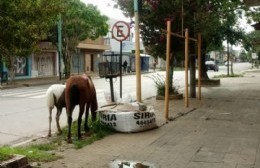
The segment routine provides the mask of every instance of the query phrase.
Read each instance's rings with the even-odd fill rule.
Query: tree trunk
[[[66,79],[70,77],[71,71],[71,55],[69,51],[67,46],[65,46],[63,52],[62,57],[63,55],[64,70],[64,72],[63,72],[65,76]]]
[[[230,61],[229,63],[230,59],[230,55],[229,48],[229,44],[227,41],[227,54],[228,52],[227,59],[227,76],[231,75],[229,74],[229,70],[230,64],[229,66]]]
[[[174,87],[173,81],[174,75],[173,77],[174,73],[174,66],[173,62],[174,58],[173,60],[174,57],[172,53],[171,52],[170,59],[170,65],[169,80],[169,87],[172,88]]]
[[[202,80],[209,80],[209,78],[207,74],[207,71],[205,63],[206,59],[206,53],[204,52],[202,53],[201,62],[202,60],[201,64],[202,68],[201,66],[202,69],[201,72],[202,70],[201,75]]]
[[[14,67],[15,57],[13,56],[9,56],[9,60],[7,66],[8,71],[10,78],[9,84],[10,82],[10,84],[14,84],[15,80],[15,65]]]
[[[66,79],[70,77],[71,73],[71,55],[68,54],[66,57],[67,58],[65,62],[66,62],[65,65],[65,77]]]
[[[189,61],[190,59],[190,97],[192,98],[196,98],[196,68],[195,64],[196,60],[195,62],[196,58],[195,60],[195,54],[190,54]]]

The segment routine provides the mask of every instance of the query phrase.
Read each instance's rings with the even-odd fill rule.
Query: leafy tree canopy
[[[63,12],[61,13],[62,21],[62,54],[65,67],[65,73],[68,78],[69,74],[70,76],[71,62],[72,55],[76,53],[76,48],[80,41],[87,39],[95,39],[101,36],[105,36],[108,32],[107,17],[100,14],[100,13],[96,7],[92,5],[87,5],[79,0],[64,0],[62,6],[63,4]],[[51,33],[50,31],[49,37],[51,41],[57,44],[57,32],[56,26]]]
[[[197,33],[201,31],[203,40],[204,52],[221,48],[223,40],[228,40],[232,44],[241,43],[244,37],[244,31],[238,27],[238,18],[242,17],[245,12],[247,16],[252,16],[253,13],[250,14],[250,10],[239,0],[234,0],[230,1],[224,0],[214,0],[210,1],[206,0],[164,0],[142,0],[142,8],[140,12],[141,32],[145,46],[149,48],[149,51],[164,58],[165,52],[165,35],[161,30],[167,28],[165,23],[167,19],[172,19],[172,31],[176,33],[182,34],[184,28],[189,28],[190,36],[196,37]],[[133,15],[133,0],[118,0],[118,2],[125,14],[132,17]],[[172,37],[172,49],[176,52],[183,50],[183,40],[178,38]],[[254,13],[255,18],[258,16]]]
[[[253,46],[260,43],[260,31],[258,30],[254,31],[253,31],[247,34],[245,40],[244,39],[244,44],[243,44],[246,50],[248,51],[252,50]]]
[[[14,64],[14,58],[18,56],[27,56],[37,49],[37,43],[42,39],[46,38],[48,32],[52,26],[56,23],[58,14],[60,10],[60,0],[51,0],[47,1],[43,0],[22,0],[24,1],[16,0],[8,1],[4,0],[0,0],[0,25],[1,29],[0,34],[0,54],[2,58],[5,62],[11,74],[13,72]]]
[[[141,0],[142,7],[139,13],[140,23],[140,32],[142,36],[142,39],[147,51],[152,55],[165,58],[166,44],[166,36],[165,32],[167,19],[172,21],[172,27],[170,31],[183,35],[185,28],[188,28],[190,37],[196,38],[199,31],[202,35],[202,78],[206,79],[208,78],[206,73],[205,62],[206,53],[209,51],[221,49],[223,41],[226,40],[232,45],[240,43],[244,40],[244,35],[245,33],[243,29],[239,28],[238,23],[238,19],[244,15],[249,16],[253,19],[258,16],[254,13],[250,13],[249,7],[248,9],[241,0],[167,0]],[[171,36],[171,49],[177,62],[181,62],[184,58],[184,40],[177,37]],[[132,17],[134,13],[133,8],[133,0],[117,0],[122,10],[124,10],[126,15]],[[195,42],[191,42],[189,48],[190,54],[196,54]]]

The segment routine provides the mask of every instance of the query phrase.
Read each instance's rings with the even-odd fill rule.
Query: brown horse
[[[68,143],[72,143],[71,136],[71,135],[72,113],[76,105],[79,105],[78,127],[78,139],[81,139],[81,131],[80,131],[82,119],[82,114],[83,116],[85,105],[86,107],[85,122],[84,126],[85,132],[89,132],[88,122],[88,118],[89,106],[91,109],[92,122],[96,120],[96,111],[98,107],[97,101],[96,92],[94,85],[90,77],[86,75],[82,75],[80,76],[72,76],[68,79],[66,83],[65,96],[68,124]]]

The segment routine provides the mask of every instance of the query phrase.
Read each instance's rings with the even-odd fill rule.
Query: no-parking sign
[[[123,41],[127,39],[129,37],[130,33],[130,27],[128,23],[123,21],[118,21],[113,25],[112,30],[112,36],[115,40],[119,41]]]

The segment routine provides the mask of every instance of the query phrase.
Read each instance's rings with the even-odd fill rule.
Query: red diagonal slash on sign
[[[118,41],[122,41],[128,38],[130,34],[130,28],[128,24],[129,23],[127,23],[123,21],[119,21],[115,23],[112,29],[112,31],[113,35],[112,33],[114,39],[116,39]],[[126,29],[127,30],[127,34],[124,34],[123,30],[119,28],[122,27]],[[121,38],[120,38],[114,34],[115,33],[113,30],[116,30],[117,34],[120,35]]]

